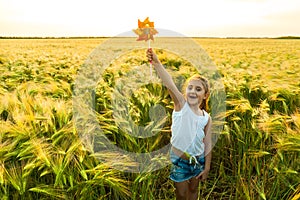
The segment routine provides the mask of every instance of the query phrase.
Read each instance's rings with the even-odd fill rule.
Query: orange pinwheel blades
[[[138,28],[133,30],[133,32],[139,36],[137,40],[138,41],[139,41],[146,40],[144,41],[150,40],[148,39],[154,40],[153,34],[154,35],[158,33],[159,32],[155,29],[154,28],[154,22],[150,22],[149,19],[149,17],[148,17],[143,21],[138,20]]]
[[[149,17],[147,17],[142,23],[139,19],[138,22],[138,28],[150,28],[148,27],[154,28],[154,22],[150,22],[149,19]]]

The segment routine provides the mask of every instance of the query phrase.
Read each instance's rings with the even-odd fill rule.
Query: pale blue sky
[[[157,28],[168,29],[182,34],[188,36],[211,37],[272,37],[292,35],[295,36],[300,36],[300,0],[184,0],[145,0],[108,0],[104,1],[98,0],[0,0],[0,36],[114,36],[131,30],[137,27],[137,19],[142,20],[148,16],[150,17],[150,21],[154,21]]]

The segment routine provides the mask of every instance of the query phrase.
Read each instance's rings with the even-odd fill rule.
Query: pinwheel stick
[[[152,79],[152,60],[150,60],[150,79]],[[150,40],[148,40],[148,49],[151,49],[150,42]]]

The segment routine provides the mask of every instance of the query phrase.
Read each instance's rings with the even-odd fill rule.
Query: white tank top
[[[184,152],[186,152],[192,156],[196,156],[200,155],[204,153],[204,145],[203,140],[205,136],[204,129],[208,122],[209,116],[207,112],[203,110],[204,116],[199,116],[194,113],[191,109],[188,103],[186,102],[181,110],[177,111],[173,110],[172,117],[172,121],[171,132],[172,130],[171,144],[176,148]]]

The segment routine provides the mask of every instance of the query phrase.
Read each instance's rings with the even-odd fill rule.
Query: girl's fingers
[[[148,60],[152,60],[153,56],[150,54],[147,55],[148,59]]]
[[[204,173],[202,172],[195,178],[197,179],[201,179],[202,174]]]
[[[151,48],[150,47],[147,51],[147,56],[149,61],[152,61],[153,59],[153,53]]]

